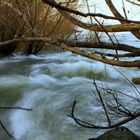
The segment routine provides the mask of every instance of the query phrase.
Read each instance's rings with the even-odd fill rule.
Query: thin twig
[[[8,136],[14,140],[16,140],[16,139],[7,129],[4,125],[0,119],[0,125],[7,134]]]
[[[93,79],[93,83],[96,89],[96,91],[98,95],[101,102],[101,104],[104,110],[107,120],[109,125],[111,125],[111,121],[109,116],[108,113],[107,109],[104,102],[100,92],[95,81],[95,79]]]
[[[18,110],[16,109],[22,110],[31,111],[33,110],[29,108],[17,107],[0,107],[0,109],[15,109]]]
[[[140,116],[140,112],[136,112],[134,115],[134,113],[130,116],[126,116],[125,118],[120,121],[110,125],[106,126],[95,125],[91,123],[89,123],[80,119],[76,118],[74,113],[76,104],[76,99],[73,104],[72,109],[71,115],[66,115],[69,117],[73,118],[76,123],[81,126],[87,128],[102,129],[108,129],[117,127],[122,125],[135,119],[139,117]]]

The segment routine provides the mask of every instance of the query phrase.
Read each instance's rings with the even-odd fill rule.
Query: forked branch
[[[0,125],[2,128],[11,139],[16,140],[17,140],[9,131],[5,126],[3,122],[0,120]],[[9,107],[5,106],[7,107],[0,107],[0,110],[6,109],[7,111],[7,109],[10,110],[8,109],[12,110],[10,109],[14,110],[12,109],[17,110],[18,109],[28,111],[32,111],[32,109],[30,108],[16,107]]]
[[[140,117],[140,109],[136,109],[132,111],[129,107],[127,107],[122,103],[121,102],[115,94],[118,94],[116,93],[112,93],[111,91],[113,90],[106,89],[102,89],[98,87],[95,81],[93,81],[93,86],[94,84],[97,95],[96,93],[96,98],[97,100],[103,108],[104,110],[105,115],[107,119],[108,125],[98,125],[90,123],[86,121],[82,120],[77,117],[76,118],[75,112],[76,104],[76,100],[74,101],[71,112],[71,115],[67,115],[70,117],[79,125],[83,127],[89,128],[102,129],[108,129],[117,127],[127,123],[139,117]],[[101,91],[110,92],[109,94],[112,95],[113,99],[113,102],[105,102],[101,93]],[[113,123],[112,117],[110,116],[113,116],[117,118],[119,117],[119,119],[122,118],[122,119],[118,121]],[[128,96],[127,95],[128,94],[124,94],[124,96],[127,96],[129,98],[130,98],[136,102],[140,103],[139,100],[137,100],[130,96]],[[121,93],[118,91],[114,91],[119,93]]]

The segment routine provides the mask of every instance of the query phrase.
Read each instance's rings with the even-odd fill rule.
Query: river
[[[94,92],[92,81],[92,77],[94,76],[98,84],[102,86],[106,86],[117,90],[121,90],[126,93],[132,96],[139,96],[134,93],[134,90],[129,84],[124,77],[117,72],[112,66],[105,65],[99,62],[96,62],[68,52],[60,52],[37,56],[20,56],[16,55],[8,58],[4,58],[0,60],[0,106],[17,106],[29,108],[33,109],[32,111],[16,110],[0,110],[0,118],[5,125],[8,130],[12,133],[17,140],[86,140],[91,137],[95,137],[101,134],[107,130],[100,130],[83,128],[79,126],[70,118],[67,115],[71,114],[71,110],[74,100],[77,100],[76,114],[82,118],[97,124],[101,123],[102,125],[106,124],[106,120],[104,116],[103,109],[99,105],[93,96]],[[136,69],[118,68],[130,81],[133,76],[138,76],[140,71]],[[125,125],[128,127],[134,132],[140,136],[140,120],[138,119]],[[139,104],[137,104],[126,97],[122,96],[122,100],[126,103],[133,107]],[[0,130],[0,140],[10,140],[10,139],[1,127]],[[139,45],[139,42],[131,38],[129,40],[131,44]],[[125,34],[121,34],[119,40],[126,38]],[[140,89],[140,86],[137,86],[137,89]]]

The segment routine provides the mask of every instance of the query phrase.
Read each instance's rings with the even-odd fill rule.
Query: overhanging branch
[[[113,4],[111,0],[105,0],[105,1],[109,8],[116,18],[121,18],[125,19],[118,11]],[[136,31],[130,31],[133,35],[139,39],[140,39],[140,34],[139,29]],[[123,24],[125,24],[127,22],[120,20],[119,21]]]
[[[129,61],[117,60],[110,59],[104,58],[95,54],[89,53],[76,48],[77,46],[78,48],[78,43],[74,48],[73,45],[75,44],[70,44],[70,41],[68,44],[64,41],[56,39],[53,39],[45,37],[29,37],[25,38],[9,40],[4,42],[2,42],[0,44],[1,47],[12,43],[24,42],[35,41],[44,42],[52,44],[57,46],[63,49],[71,52],[85,57],[93,60],[102,62],[108,64],[117,66],[126,67],[139,67],[140,65],[140,60]],[[133,46],[128,46],[128,47],[124,45],[124,47],[122,44],[122,46],[117,48],[117,45],[116,48],[113,48],[114,46],[115,45],[111,46],[111,45],[107,48],[107,44],[104,46],[101,42],[101,45],[99,42],[98,47],[99,48],[106,49],[106,48],[109,49],[111,48],[116,50],[116,49],[121,50],[127,51],[131,52],[135,54],[140,54],[140,50],[139,48],[131,47]],[[92,48],[97,48],[96,46],[97,44],[96,45],[92,44],[89,43],[89,45],[87,42],[87,46],[91,46],[92,45]],[[82,47],[82,42],[81,45]],[[80,48],[80,45],[79,46]]]
[[[53,0],[41,0],[48,5],[49,5],[56,8],[57,9],[62,10],[66,12],[72,13],[76,15],[78,15],[84,17],[90,17],[88,16],[93,17],[100,17],[105,19],[109,19],[116,20],[125,21],[127,23],[140,23],[140,21],[127,20],[127,19],[117,17],[109,16],[99,13],[84,13],[77,10],[74,10],[70,8],[63,6],[59,3],[60,4],[57,3]]]

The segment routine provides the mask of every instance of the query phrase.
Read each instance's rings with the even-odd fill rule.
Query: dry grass
[[[67,38],[71,36],[74,32],[74,25],[68,21],[68,20],[63,17],[53,8],[44,4],[41,0],[3,0],[5,1],[0,0],[0,42],[15,38],[16,37],[26,37],[33,36],[31,37],[38,36],[47,36],[61,38]],[[0,53],[10,54],[16,51],[25,54],[36,54],[42,49],[44,45],[43,43],[34,42],[31,42],[27,43],[13,44],[0,48]],[[67,6],[73,7],[77,7],[76,6],[75,4],[71,5],[67,4]]]

